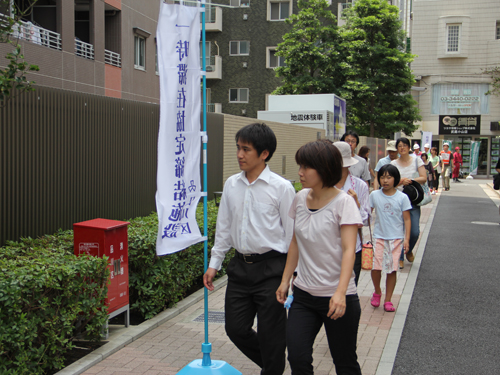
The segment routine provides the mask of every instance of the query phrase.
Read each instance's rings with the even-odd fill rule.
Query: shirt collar
[[[259,176],[258,177],[252,184],[256,182],[258,180],[262,180],[268,184],[271,176],[271,172],[269,167],[266,163],[266,166]],[[244,171],[243,171],[239,173],[238,179],[241,179],[245,184],[250,185],[251,185],[248,181],[246,177],[246,175]]]

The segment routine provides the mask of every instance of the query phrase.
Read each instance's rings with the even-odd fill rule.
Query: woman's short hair
[[[394,187],[396,187],[399,183],[401,179],[401,176],[399,171],[397,167],[391,164],[386,164],[380,168],[377,174],[377,179],[379,186],[381,185],[380,180],[381,177],[386,173],[390,176],[394,178]]]
[[[425,159],[428,160],[428,155],[426,153],[422,153],[420,156],[422,159],[425,155]]]
[[[298,165],[314,169],[316,170],[322,181],[323,187],[333,187],[341,180],[343,164],[340,151],[330,142],[323,140],[317,140],[301,146],[295,155],[295,160]]]
[[[431,149],[431,153],[433,151],[435,151],[435,154],[438,155],[438,149],[436,147],[432,147]]]
[[[367,153],[368,154],[370,150],[371,149],[367,146],[362,146],[359,151],[358,154],[358,156],[362,157],[366,160],[368,161]]]
[[[403,137],[399,138],[398,138],[396,142],[396,149],[398,146],[400,142],[401,144],[401,142],[406,145],[411,149],[411,145],[409,140],[407,138]]]

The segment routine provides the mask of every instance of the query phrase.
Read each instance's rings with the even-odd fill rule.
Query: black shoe
[[[463,182],[458,179],[456,179],[456,182],[460,183]]]

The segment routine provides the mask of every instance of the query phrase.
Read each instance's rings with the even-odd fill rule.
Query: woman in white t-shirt
[[[411,184],[412,180],[424,185],[427,178],[424,163],[420,157],[416,157],[409,154],[410,148],[410,141],[406,138],[399,138],[396,142],[396,147],[400,156],[398,159],[392,161],[391,163],[397,167],[401,175],[401,179],[397,188],[402,191],[404,186]],[[414,256],[412,251],[418,239],[420,233],[419,226],[420,214],[421,216],[420,206],[412,204],[412,208],[410,211],[411,222],[410,247],[406,255],[406,257],[409,262],[413,262]],[[404,254],[402,251],[400,259],[400,268],[404,268]]]
[[[313,343],[320,328],[324,325],[332,357],[338,374],[361,374],[356,352],[357,334],[361,311],[355,283],[353,269],[358,228],[363,225],[358,207],[352,197],[335,187],[342,175],[342,157],[338,149],[328,141],[315,141],[302,146],[296,153],[295,158],[299,168],[300,181],[304,189],[297,194],[291,206],[289,216],[294,219],[294,234],[289,248],[286,265],[280,286],[276,292],[277,300],[281,303],[285,303],[293,272],[297,270],[298,275],[294,282],[294,299],[289,311],[287,323],[287,338],[288,358],[293,373],[302,374],[313,374]]]

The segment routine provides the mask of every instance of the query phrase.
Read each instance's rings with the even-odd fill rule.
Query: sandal
[[[371,305],[374,307],[378,307],[380,306],[381,294],[379,294],[373,293],[373,295],[371,299]]]
[[[396,309],[394,307],[392,303],[393,302],[385,302],[384,305],[384,310],[387,312],[395,312]]]

